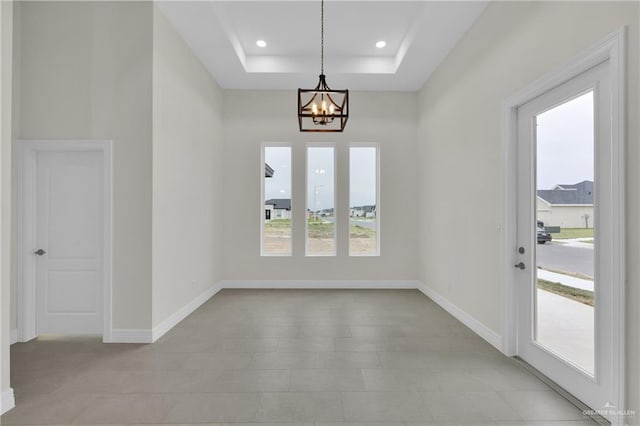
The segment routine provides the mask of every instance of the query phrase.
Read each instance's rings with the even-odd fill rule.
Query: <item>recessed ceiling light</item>
[[[380,41],[376,42],[376,47],[379,48],[384,48],[386,46],[386,42],[384,41]]]
[[[256,43],[257,46],[263,48],[267,46],[267,45],[266,41],[262,40],[257,40]]]

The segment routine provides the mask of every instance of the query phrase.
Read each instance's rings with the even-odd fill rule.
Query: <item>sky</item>
[[[334,150],[329,147],[309,147],[307,161],[308,165],[307,176],[307,205],[310,210],[334,208]],[[376,159],[375,148],[353,147],[350,151],[350,184],[351,188],[350,201],[350,206],[376,205],[376,183],[375,179],[376,167]],[[274,169],[274,177],[265,179],[265,200],[273,198],[291,198],[291,149],[287,147],[265,147],[265,162]],[[314,191],[316,195],[314,201]]]
[[[265,161],[274,171],[273,177],[269,178],[265,178],[265,201],[274,198],[291,198],[291,148],[287,147],[265,147]]]
[[[591,91],[556,107],[537,116],[537,189],[549,189],[558,184],[571,184],[594,179],[594,131],[593,108],[593,92]]]
[[[335,191],[334,182],[334,148],[330,147],[309,147],[307,153],[307,208],[313,211],[334,208],[334,195]]]
[[[350,175],[350,207],[376,204],[376,149],[371,147],[352,147],[350,151],[350,169],[354,171]]]

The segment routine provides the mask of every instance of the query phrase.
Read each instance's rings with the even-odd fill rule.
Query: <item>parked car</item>
[[[537,243],[539,244],[543,244],[547,242],[552,240],[552,237],[550,233],[546,231],[543,224],[541,226],[541,223],[543,223],[538,221],[537,232]]]

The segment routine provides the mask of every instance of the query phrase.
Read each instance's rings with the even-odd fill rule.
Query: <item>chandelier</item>
[[[327,85],[324,70],[324,0],[321,0],[321,41],[320,70],[319,81],[315,88],[311,89],[298,89],[298,114],[299,128],[301,132],[342,132],[347,122],[348,118],[349,90],[333,90]]]

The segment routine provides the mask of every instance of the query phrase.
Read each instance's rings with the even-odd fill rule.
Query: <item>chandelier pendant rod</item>
[[[321,0],[321,73],[323,76],[324,72],[324,0]]]

